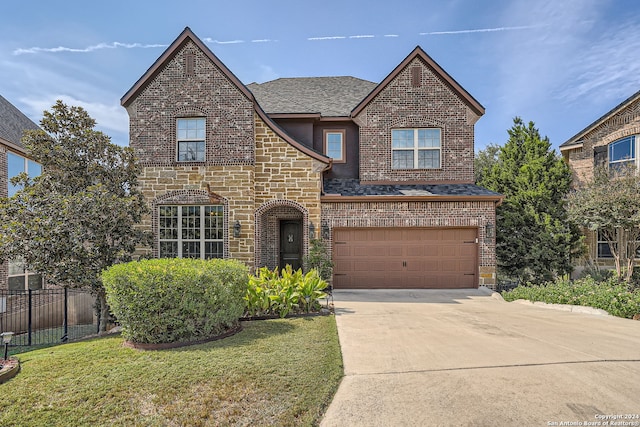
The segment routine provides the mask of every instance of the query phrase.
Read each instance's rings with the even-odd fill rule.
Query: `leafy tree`
[[[498,157],[501,147],[496,144],[491,143],[486,146],[484,150],[480,150],[475,156],[474,161],[474,167],[475,181],[478,182],[482,181],[484,177],[492,167],[498,161]]]
[[[0,257],[6,259],[23,259],[31,270],[43,273],[48,283],[65,287],[88,288],[98,297],[101,313],[100,331],[105,331],[108,312],[105,292],[100,277],[101,271],[114,264],[129,261],[136,247],[149,242],[149,234],[136,227],[147,208],[137,187],[138,168],[134,160],[133,150],[112,144],[108,136],[94,129],[95,122],[82,107],[70,107],[58,100],[50,111],[45,111],[40,130],[28,131],[23,138],[28,156],[43,165],[42,175],[31,179],[24,174],[13,179],[13,183],[23,187],[13,197],[0,200],[0,215],[3,219],[0,229]]]
[[[568,196],[569,208],[569,215],[578,224],[591,231],[599,231],[603,237],[608,243],[615,262],[617,276],[619,280],[630,281],[633,274],[635,257],[640,245],[640,178],[634,165],[610,170],[605,167],[597,168],[592,179],[587,181]]]
[[[581,248],[581,236],[577,226],[569,221],[566,209],[565,197],[569,191],[572,177],[569,167],[552,149],[547,136],[543,139],[532,121],[525,125],[521,118],[516,117],[512,128],[508,130],[509,140],[499,151],[497,161],[486,170],[478,184],[505,195],[504,203],[496,209],[496,250],[499,270],[511,277],[524,281],[532,280],[538,282],[550,280],[556,276],[572,272],[571,256]]]

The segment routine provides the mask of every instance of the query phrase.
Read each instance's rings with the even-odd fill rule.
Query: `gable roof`
[[[24,151],[24,147],[21,141],[21,139],[25,130],[35,130],[39,129],[38,125],[36,124],[2,96],[0,96],[0,142],[20,151]]]
[[[567,150],[579,146],[583,143],[582,139],[585,135],[609,119],[632,103],[640,99],[640,91],[638,91],[626,99],[602,116],[597,119],[572,137],[560,145],[560,150]]]
[[[244,85],[213,53],[192,31],[189,27],[186,27],[180,35],[176,39],[141,77],[133,86],[121,99],[121,105],[127,107],[136,97],[153,79],[163,68],[165,64],[172,60],[175,55],[180,48],[189,41],[192,41],[229,79],[248,99],[252,100],[254,99],[250,91]]]
[[[484,107],[474,98],[442,68],[418,45],[374,90],[356,106],[352,112],[352,116],[354,117],[361,113],[364,108],[392,81],[396,78],[398,74],[416,58],[420,59],[439,77],[477,114],[481,117],[485,112]]]
[[[121,99],[121,106],[128,107],[133,101],[145,88],[162,70],[167,63],[172,60],[175,55],[184,45],[190,41],[194,43],[221,71],[254,105],[254,110],[269,127],[280,137],[288,143],[309,156],[326,164],[331,164],[331,159],[322,154],[317,152],[295,140],[290,136],[271,119],[262,109],[251,92],[187,26],[180,35],[175,40],[129,90]]]
[[[315,77],[281,78],[263,83],[252,83],[247,85],[263,109],[270,115],[302,114],[319,115],[323,117],[348,117],[353,109],[373,90],[377,87],[377,83],[349,76],[340,76],[338,77]]]

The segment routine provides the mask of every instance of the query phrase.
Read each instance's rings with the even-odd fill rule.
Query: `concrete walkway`
[[[553,310],[529,305],[506,303],[481,290],[366,290],[348,291],[334,291],[337,324],[343,356],[345,375],[334,399],[321,423],[322,427],[337,426],[519,426],[578,425],[640,425],[640,418],[619,418],[615,422],[624,421],[637,424],[614,424],[610,416],[640,416],[640,322],[612,317]]]

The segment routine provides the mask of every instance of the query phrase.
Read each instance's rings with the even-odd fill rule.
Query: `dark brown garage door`
[[[357,288],[472,288],[478,287],[477,270],[477,228],[390,228],[342,229],[336,228],[333,233],[334,287],[338,289]]]

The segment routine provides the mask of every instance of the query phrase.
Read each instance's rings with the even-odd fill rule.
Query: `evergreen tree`
[[[43,166],[43,173],[31,180],[25,173],[12,180],[23,188],[10,198],[0,201],[0,259],[22,259],[31,271],[43,272],[46,282],[64,287],[88,288],[97,296],[101,310],[100,330],[105,331],[108,312],[105,293],[100,278],[101,271],[116,263],[130,260],[137,245],[149,243],[149,235],[136,227],[147,208],[137,186],[138,168],[134,160],[133,150],[112,144],[109,137],[94,129],[95,121],[81,107],[70,107],[58,101],[49,112],[45,111],[41,124],[42,130],[28,131],[22,139],[29,157]]]
[[[578,227],[568,220],[565,198],[570,189],[572,175],[568,165],[552,149],[547,137],[542,138],[532,121],[525,125],[521,118],[516,117],[512,128],[508,130],[509,139],[499,152],[497,161],[485,171],[478,184],[506,196],[503,204],[497,208],[496,247],[499,272],[522,281],[542,282],[572,271],[571,258],[581,247],[581,237]]]

